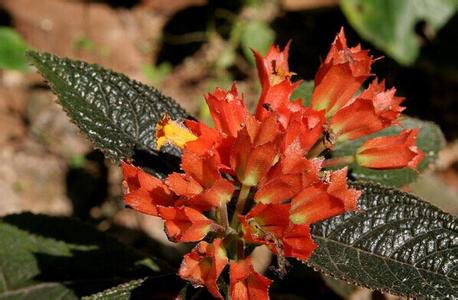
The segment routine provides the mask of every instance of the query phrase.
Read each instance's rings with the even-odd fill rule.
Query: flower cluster
[[[293,75],[288,66],[288,44],[283,51],[273,45],[265,57],[255,52],[257,67],[262,88],[261,96],[254,115],[249,113],[235,84],[229,90],[217,89],[205,97],[214,123],[214,129],[193,120],[175,121],[165,116],[157,125],[156,139],[158,149],[167,144],[173,144],[182,150],[181,173],[172,173],[165,180],[161,180],[126,162],[122,162],[126,193],[123,199],[128,206],[143,213],[163,218],[168,239],[175,242],[198,242],[194,249],[184,256],[178,275],[196,286],[205,286],[214,297],[223,299],[217,283],[225,269],[229,270],[229,299],[267,299],[270,280],[254,270],[249,251],[258,245],[265,245],[284,262],[287,256],[306,261],[316,247],[310,233],[310,224],[356,209],[360,192],[347,186],[347,168],[331,171],[322,168],[329,165],[323,154],[336,144],[374,133],[394,124],[403,109],[400,105],[403,99],[395,96],[395,89],[385,89],[385,84],[374,79],[365,90],[358,94],[363,82],[371,76],[370,69],[374,59],[359,46],[348,48],[343,30],[337,35],[328,55],[317,73],[310,107],[303,106],[303,99],[291,100],[291,94],[300,83],[290,81]],[[380,137],[367,140],[355,153],[353,161],[365,167],[383,169],[409,167],[414,169],[424,156],[415,144],[417,130],[405,130],[398,136]]]

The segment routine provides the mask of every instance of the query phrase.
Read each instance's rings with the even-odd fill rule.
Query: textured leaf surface
[[[421,45],[421,39],[416,33],[416,27],[419,22],[425,22],[424,32],[430,36],[435,34],[453,15],[457,7],[457,0],[346,0],[342,0],[341,5],[343,11],[350,23],[361,36],[372,43],[402,64],[412,64],[419,54],[419,49]]]
[[[442,149],[445,144],[445,140],[439,127],[434,123],[406,117],[400,121],[400,126],[394,126],[360,139],[336,145],[331,154],[334,157],[354,155],[358,147],[365,141],[370,138],[378,136],[397,135],[404,129],[409,128],[420,128],[417,140],[417,145],[426,155],[424,159],[418,166],[418,171],[422,171],[427,168],[430,164],[434,162],[437,157],[438,152]],[[392,170],[375,170],[362,167],[356,164],[350,165],[352,175],[356,180],[377,182],[388,186],[397,187],[401,187],[415,180],[420,173],[408,168]]]
[[[140,279],[136,280],[130,281],[129,282],[121,284],[117,286],[98,293],[90,296],[83,297],[83,300],[93,300],[97,299],[100,300],[104,299],[117,300],[131,299],[132,294],[133,290],[140,287],[144,283],[146,279]]]
[[[422,297],[433,299],[452,299],[458,296],[458,221],[452,216],[409,194],[375,185],[358,183],[353,186],[364,192],[359,202],[360,211],[354,213],[348,213],[314,225],[312,231],[313,236],[318,245],[308,264],[322,272],[355,284],[403,296]]]
[[[173,119],[182,119],[189,116],[177,103],[170,98],[163,95],[155,89],[130,79],[123,75],[104,69],[99,66],[59,57],[45,53],[39,53],[30,51],[28,54],[32,62],[51,86],[54,92],[58,95],[60,103],[69,116],[89,138],[94,143],[95,147],[99,148],[107,155],[115,159],[119,159],[133,156],[136,149],[154,153],[155,143],[155,125],[166,113]],[[172,150],[168,149],[173,154],[178,154]]]
[[[44,216],[27,213],[7,216],[0,219],[0,299],[78,299],[82,296],[93,294],[134,278],[141,278],[150,274],[157,274],[159,270],[158,266],[150,259],[144,257],[90,226],[69,218]]]

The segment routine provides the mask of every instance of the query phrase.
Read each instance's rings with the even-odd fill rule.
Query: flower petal
[[[308,160],[301,155],[295,154],[291,154],[291,155],[283,157],[280,160],[262,179],[258,186],[258,189],[253,199],[258,203],[269,204],[274,204],[289,200],[306,187],[319,180],[318,173],[321,167],[321,160]]]
[[[196,209],[200,211],[208,211],[214,208],[219,207],[222,205],[226,205],[231,199],[235,188],[232,183],[228,180],[221,178],[216,180],[214,185],[208,189],[196,196],[185,200],[180,200],[175,203],[178,205],[185,205]]]
[[[202,240],[213,228],[212,227],[213,221],[209,219],[197,210],[192,208],[183,206],[177,207],[164,207],[158,206],[159,216],[165,220],[165,231],[170,241],[177,242],[193,242]]]
[[[324,62],[320,67],[315,77],[315,87],[312,94],[311,101],[312,107],[316,110],[326,110],[326,116],[331,116],[339,109],[349,102],[351,98],[360,87],[365,80],[370,76],[370,68],[373,61],[372,57],[368,55],[368,51],[362,50],[360,46],[348,48],[346,39],[343,28],[337,36]]]
[[[183,279],[191,282],[193,286],[206,286],[209,292],[216,298],[223,299],[217,285],[217,280],[227,264],[228,260],[225,249],[222,245],[222,240],[217,238],[210,244],[204,241],[202,241],[189,253],[185,255],[181,264],[178,275]]]
[[[172,206],[176,197],[161,180],[143,171],[143,170],[125,162],[121,161],[122,171],[123,169],[125,191],[124,202],[131,208],[146,214],[157,216],[157,205],[166,206]]]
[[[267,205],[261,204],[256,204],[246,216],[239,216],[244,232],[244,239],[253,243],[260,243],[275,246],[275,239],[281,239],[284,231],[285,231],[289,224],[289,214],[290,206],[283,204],[271,204]]]
[[[356,204],[361,192],[353,189],[348,189],[346,178],[347,173],[347,169],[345,168],[331,173],[330,178],[330,183],[320,183],[309,187],[300,192],[292,201],[291,205],[290,218],[291,222],[295,224],[311,224],[340,214],[346,211],[356,209]]]
[[[392,125],[397,124],[397,119],[404,108],[399,105],[404,98],[394,96],[396,89],[385,90],[384,82],[379,83],[375,79],[370,85],[355,101],[339,110],[332,118],[330,124],[333,134],[337,136],[337,141],[342,142],[346,140],[351,140],[374,133]]]
[[[243,260],[233,261],[230,264],[230,300],[258,300],[269,299],[268,289],[272,281],[266,277],[256,272],[253,267],[251,257],[249,257]]]
[[[282,153],[287,156],[294,154],[305,155],[320,138],[324,132],[323,127],[326,121],[324,113],[315,111],[309,108],[305,108],[292,114],[288,124],[286,132],[282,144]]]
[[[416,145],[416,141],[419,129],[417,128],[404,130],[397,136],[383,136],[367,140],[357,151],[356,158],[357,163],[364,167],[376,169],[390,169],[407,167],[415,169],[423,159],[425,155]]]
[[[222,89],[218,88],[212,93],[207,95],[205,99],[207,103],[216,129],[223,132],[229,136],[236,137],[239,130],[247,117],[248,113],[241,96],[239,96],[235,83],[229,92]]]
[[[240,131],[233,145],[230,160],[231,166],[241,183],[247,186],[256,186],[260,179],[267,173],[274,163],[278,155],[278,148],[276,143],[270,142],[257,146],[253,144],[246,126],[240,130]]]
[[[284,249],[284,255],[288,257],[293,257],[306,262],[314,250],[317,246],[315,242],[311,239],[310,229],[309,225],[291,225],[284,233],[282,240],[283,245]]]
[[[190,141],[196,140],[197,138],[193,133],[184,126],[176,121],[172,121],[166,114],[161,121],[157,123],[156,128],[156,149],[159,150],[166,144],[172,144],[182,149],[186,143]]]

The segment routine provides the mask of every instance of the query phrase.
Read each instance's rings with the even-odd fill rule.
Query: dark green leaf
[[[135,278],[142,278],[151,274],[158,274],[159,268],[151,259],[143,257],[133,250],[89,226],[71,218],[55,217],[26,213],[7,216],[0,219],[0,299],[78,299],[83,296],[95,293]]]
[[[83,297],[82,300],[92,300],[99,299],[97,300],[107,299],[114,300],[131,299],[132,291],[136,289],[141,286],[145,281],[145,279],[136,279],[138,280],[133,280],[119,285],[115,287],[111,288],[90,296]]]
[[[17,70],[24,71],[27,67],[27,62],[25,54],[28,47],[27,45],[20,35],[13,29],[9,27],[0,27],[0,68]]]
[[[358,183],[353,186],[363,192],[359,202],[360,211],[353,213],[348,213],[314,225],[311,234],[318,245],[308,264],[322,272],[355,284],[403,296],[422,297],[433,299],[451,299],[458,296],[458,221],[452,216],[411,195],[377,185]]]
[[[418,55],[421,44],[421,39],[416,33],[416,25],[420,22],[425,22],[424,34],[431,38],[453,15],[457,6],[456,0],[346,0],[342,0],[341,5],[342,9],[348,20],[359,34],[402,64],[410,64],[414,62]]]
[[[155,125],[166,113],[173,119],[182,119],[188,117],[187,113],[172,99],[163,95],[155,89],[130,79],[123,75],[104,69],[99,66],[57,57],[50,54],[30,51],[28,54],[32,62],[49,82],[54,92],[58,95],[60,103],[69,116],[90,139],[96,148],[100,148],[106,155],[115,159],[128,158],[133,156],[136,150],[146,151],[151,154],[155,154]],[[167,152],[176,156],[177,152],[170,147]],[[166,163],[168,159],[164,154],[159,159]]]
[[[377,136],[396,135],[406,128],[420,128],[417,140],[417,144],[422,151],[426,154],[425,158],[418,167],[418,171],[422,171],[436,159],[439,151],[445,144],[445,140],[439,127],[435,124],[431,122],[423,121],[417,119],[405,117],[400,122],[400,126],[393,126],[377,133],[354,141],[347,142],[337,145],[330,154],[334,157],[346,156],[355,154],[357,148],[366,140]],[[415,180],[419,173],[413,170],[408,168],[393,170],[374,170],[362,167],[356,164],[350,165],[352,175],[356,180],[377,182],[388,186],[399,187],[403,186]]]

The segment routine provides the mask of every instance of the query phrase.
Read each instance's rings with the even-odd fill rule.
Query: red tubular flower
[[[371,75],[370,71],[370,67],[373,61],[372,57],[368,55],[368,51],[361,49],[360,45],[352,48],[348,48],[346,39],[343,27],[335,40],[324,62],[320,67],[315,77],[315,87],[312,94],[311,101],[312,107],[316,110],[326,110],[326,116],[331,116],[339,109],[349,102],[352,97],[366,79]]]
[[[233,261],[230,264],[230,300],[258,300],[269,299],[268,290],[272,281],[258,273],[254,269],[251,260],[251,256],[243,260]]]
[[[397,124],[397,119],[404,108],[399,105],[405,98],[394,96],[396,89],[385,90],[384,80],[380,83],[375,79],[369,86],[355,101],[339,110],[332,118],[330,124],[332,131],[337,137],[337,141],[351,140],[374,133],[392,125]]]
[[[158,206],[159,216],[165,220],[165,230],[168,237],[171,241],[178,242],[193,242],[202,240],[212,229],[214,222],[206,217],[198,211],[192,208],[183,206],[179,207],[164,207]]]
[[[283,204],[271,204],[267,205],[261,204],[257,204],[246,216],[239,216],[244,232],[244,239],[253,243],[261,243],[270,246],[275,246],[275,242],[283,237],[283,233],[287,228],[289,224],[289,212],[290,206]]]
[[[178,273],[180,277],[191,282],[195,286],[206,286],[209,292],[216,298],[223,299],[217,285],[217,281],[220,275],[227,264],[228,260],[225,248],[222,245],[222,240],[217,238],[210,244],[204,241],[200,242],[189,254],[185,255]]]
[[[293,257],[300,260],[306,261],[316,247],[316,245],[311,238],[309,225],[299,225],[291,224],[289,217],[290,205],[284,204],[270,204],[268,205],[258,204],[245,216],[239,216],[243,228],[245,240],[252,243],[260,243],[268,246],[275,254],[286,257]]]
[[[346,180],[347,168],[330,173],[330,183],[319,183],[305,189],[294,198],[292,199],[290,215],[291,222],[295,224],[311,224],[340,214],[344,212],[356,209],[356,204],[361,192],[353,189],[348,189]]]
[[[175,198],[171,191],[168,188],[162,181],[150,175],[139,168],[125,162],[121,161],[122,172],[123,170],[125,193],[124,200],[127,205],[132,208],[146,214],[157,216],[157,205],[165,206],[169,206],[173,205]]]
[[[307,160],[301,155],[296,154],[284,157],[264,176],[258,186],[259,186],[254,198],[257,203],[270,204],[277,204],[289,200],[306,187],[319,180],[318,173],[321,166],[321,160]]]
[[[284,127],[288,123],[289,117],[292,112],[302,109],[301,101],[293,102],[290,101],[291,93],[299,86],[300,81],[293,83],[289,79],[295,74],[289,71],[288,60],[289,42],[282,51],[276,46],[272,46],[265,57],[254,51],[258,73],[261,82],[262,90],[261,96],[256,109],[256,118],[261,120],[268,116],[270,111],[276,111],[279,115],[279,120]]]
[[[282,144],[282,153],[287,156],[289,155],[296,154],[305,155],[320,138],[323,132],[323,126],[326,120],[323,112],[318,112],[309,108],[305,108],[297,112],[291,114],[285,135]]]
[[[216,129],[232,137],[236,137],[238,132],[245,120],[248,114],[244,104],[243,99],[239,95],[235,84],[233,84],[231,90],[227,91],[217,88],[212,94],[208,94],[205,98],[209,108]]]
[[[419,129],[405,129],[397,136],[384,136],[375,138],[368,140],[357,150],[356,157],[356,162],[360,165],[364,167],[376,169],[388,169],[408,167],[416,170],[417,165],[422,161],[425,155],[416,145],[416,141]]]
[[[275,161],[278,157],[279,139],[281,132],[278,122],[277,122],[274,114],[262,122],[252,119],[247,119],[246,125],[240,130],[236,139],[233,145],[230,160],[231,167],[235,172],[240,182],[246,186],[256,186],[259,181],[269,170],[273,165]]]
[[[187,199],[178,200],[175,205],[184,205],[189,206],[200,211],[208,211],[215,208],[225,205],[231,200],[233,193],[235,189],[232,183],[228,180],[221,178],[214,182],[216,183],[213,186],[201,193]]]

